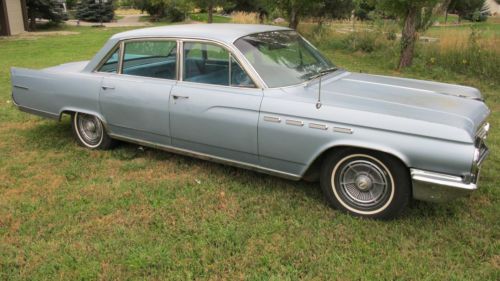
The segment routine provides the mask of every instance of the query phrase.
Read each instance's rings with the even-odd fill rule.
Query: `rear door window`
[[[125,43],[124,57],[122,71],[123,74],[147,77],[169,79],[176,79],[177,61],[177,42],[163,40],[161,41],[134,41]]]

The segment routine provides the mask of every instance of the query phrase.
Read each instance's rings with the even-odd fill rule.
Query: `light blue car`
[[[11,68],[13,102],[23,111],[59,120],[63,114],[71,114],[74,134],[79,144],[90,149],[106,149],[111,147],[116,139],[259,171],[294,180],[319,181],[327,199],[332,206],[357,216],[384,219],[396,216],[411,199],[439,202],[465,195],[476,189],[480,166],[489,153],[484,141],[490,128],[486,120],[490,112],[477,89],[435,82],[353,73],[336,67],[314,47],[293,30],[276,26],[224,24],[198,24],[157,27],[130,31],[114,35],[91,61],[77,62],[39,70]]]

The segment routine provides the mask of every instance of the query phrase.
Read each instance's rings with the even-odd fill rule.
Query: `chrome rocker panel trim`
[[[259,172],[291,180],[298,181],[302,178],[300,177],[302,176],[289,173],[282,172],[277,170],[271,169],[256,165],[233,160],[204,153],[201,153],[194,151],[156,143],[147,141],[140,140],[133,138],[110,133],[110,137],[114,139],[120,140],[137,144],[174,153],[192,157],[204,160],[207,160],[222,164],[233,166]]]
[[[476,183],[466,183],[462,177],[438,173],[414,169],[410,169],[413,188],[413,198],[417,200],[432,202],[446,202],[457,198],[466,196],[478,188]]]

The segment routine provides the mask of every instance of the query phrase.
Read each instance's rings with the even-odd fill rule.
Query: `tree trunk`
[[[29,16],[29,31],[35,31],[36,29],[36,16],[33,14]]]
[[[265,17],[265,13],[264,10],[260,9],[259,10],[259,22],[260,24],[264,24]]]
[[[447,24],[448,16],[448,10],[446,10],[445,15],[445,24]]]
[[[398,68],[400,70],[411,65],[413,60],[415,44],[417,37],[416,31],[418,8],[410,8],[406,17],[402,33],[401,44],[401,55]]]
[[[321,30],[323,27],[324,19],[323,17],[319,17],[317,20],[318,28],[319,29]]]
[[[213,5],[211,2],[208,6],[208,18],[207,22],[209,23],[213,23]]]
[[[289,27],[296,30],[298,26],[299,22],[299,16],[297,11],[295,7],[292,7],[290,14]]]

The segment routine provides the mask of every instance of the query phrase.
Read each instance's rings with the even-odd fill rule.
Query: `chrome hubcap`
[[[360,175],[356,178],[355,183],[357,188],[361,191],[367,191],[371,189],[373,185],[372,182],[371,178],[365,175]]]
[[[356,158],[341,164],[339,167],[339,172],[335,175],[336,179],[336,184],[341,196],[346,203],[358,209],[363,209],[368,210],[377,208],[389,199],[392,186],[388,174],[382,167],[371,161],[360,158]]]
[[[78,132],[80,137],[83,142],[90,146],[98,145],[101,141],[103,136],[103,128],[101,123],[99,119],[94,116],[86,114],[78,114],[76,122]]]
[[[87,120],[85,123],[84,127],[86,131],[93,133],[97,132],[96,131],[96,126],[94,122],[90,121]]]

